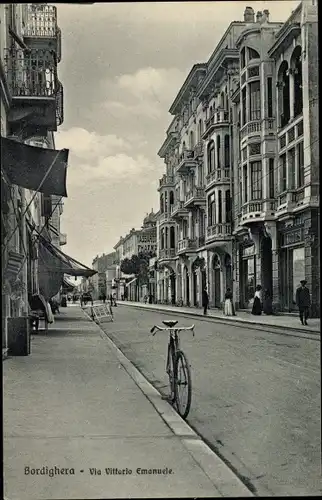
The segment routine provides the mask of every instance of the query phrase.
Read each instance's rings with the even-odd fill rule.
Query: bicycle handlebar
[[[161,327],[157,325],[154,325],[149,332],[153,334],[153,337],[156,333],[156,331],[173,331],[177,332],[185,330],[192,330],[193,334],[193,336],[195,335],[194,330],[194,325],[195,327],[194,323],[192,326],[188,327]]]

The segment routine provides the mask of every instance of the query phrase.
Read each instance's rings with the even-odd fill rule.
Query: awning
[[[127,287],[137,280],[137,278],[132,279],[130,282],[129,282],[126,284],[126,288]]]
[[[71,282],[66,276],[64,276],[62,281],[62,285],[64,289],[66,289],[70,291],[73,291],[75,289],[76,285]]]
[[[66,178],[69,149],[55,150],[32,146],[7,138],[1,137],[1,153],[2,167],[10,182],[19,186],[44,193],[48,195],[54,195],[67,197],[66,184]]]
[[[40,292],[48,299],[52,297],[58,293],[63,282],[64,276],[65,273],[73,276],[82,276],[89,277],[94,275],[98,272],[92,269],[91,269],[75,260],[64,253],[39,234],[39,258],[38,262],[39,284]]]

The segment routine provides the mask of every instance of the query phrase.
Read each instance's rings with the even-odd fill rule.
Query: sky
[[[246,2],[161,2],[97,3],[93,5],[57,4],[59,26],[62,32],[62,59],[58,67],[59,78],[64,88],[64,122],[55,135],[56,149],[70,149],[67,176],[68,198],[64,199],[64,210],[61,221],[61,232],[67,233],[67,245],[62,248],[66,253],[89,266],[97,255],[112,252],[115,244],[133,228],[140,228],[144,217],[151,209],[158,212],[159,198],[157,190],[159,179],[164,172],[165,163],[156,155],[166,136],[166,130],[172,120],[168,110],[193,64],[207,61],[232,20],[241,22],[245,6],[251,6],[255,11],[269,9],[271,21],[285,21],[300,2],[294,1],[268,1]]]

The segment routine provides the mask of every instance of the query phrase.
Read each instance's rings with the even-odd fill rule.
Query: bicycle
[[[192,330],[194,337],[194,325],[187,327],[174,327],[179,321],[162,321],[167,327],[162,327],[155,325],[152,327],[151,332],[154,336],[157,331],[169,331],[169,339],[167,355],[166,370],[169,380],[171,394],[166,399],[174,406],[175,406],[180,416],[184,419],[187,417],[191,406],[191,401],[192,387],[190,366],[187,357],[180,348],[180,341],[178,333],[184,330]],[[185,402],[181,392],[186,393]]]

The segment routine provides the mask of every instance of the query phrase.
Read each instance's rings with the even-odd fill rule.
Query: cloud
[[[112,81],[108,79],[105,83],[108,89],[108,93],[110,97],[104,104],[104,108],[115,117],[118,116],[123,119],[124,114],[128,114],[146,118],[153,120],[167,115],[169,106],[179,90],[186,75],[178,69],[174,68],[159,68],[147,67],[141,68],[131,74],[123,74]]]
[[[56,137],[56,146],[58,149],[65,148],[70,148],[70,154],[77,157],[82,160],[87,160],[89,161],[98,157],[102,157],[113,154],[119,151],[129,150],[130,146],[125,140],[113,134],[103,136],[95,132],[90,132],[85,129],[77,127],[70,128],[72,129],[57,132]]]

